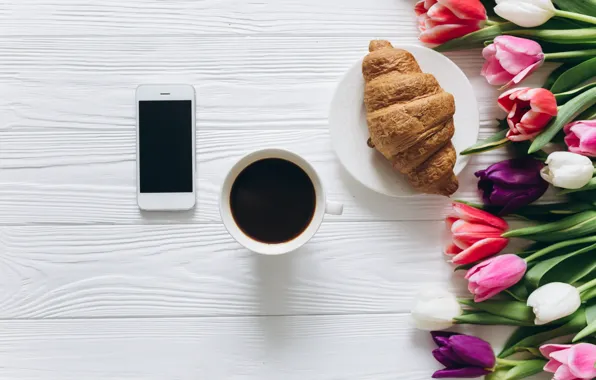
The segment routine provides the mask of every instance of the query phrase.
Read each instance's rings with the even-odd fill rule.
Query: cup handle
[[[326,202],[326,207],[325,211],[327,214],[336,215],[342,215],[343,211],[343,204],[334,202]]]

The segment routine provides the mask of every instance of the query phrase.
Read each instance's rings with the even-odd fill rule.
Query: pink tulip
[[[440,44],[455,38],[460,37],[481,29],[484,23],[487,19],[486,11],[480,0],[419,0],[415,6],[415,11],[418,16],[419,28],[421,32],[420,39],[423,42],[433,44]]]
[[[573,345],[547,344],[540,347],[540,351],[544,357],[551,360],[544,366],[544,371],[554,373],[554,380],[590,380],[596,378],[596,345],[584,343]]]
[[[541,66],[544,61],[544,56],[540,44],[532,40],[511,36],[497,36],[493,43],[484,48],[483,55],[486,61],[482,69],[481,73],[491,85],[503,85],[507,87],[518,84]]]
[[[510,129],[507,134],[508,139],[515,142],[523,141],[532,139],[542,131],[553,117],[557,115],[558,111],[555,97],[550,91],[542,88],[518,88],[507,91],[499,97],[498,102],[499,106],[508,113],[507,120]]]
[[[472,263],[498,253],[507,246],[509,240],[500,236],[508,229],[508,225],[504,220],[489,213],[461,203],[455,202],[452,205],[452,211],[446,219],[446,223],[451,235],[452,243],[447,246],[444,252],[448,255],[453,255],[452,262],[459,265]]]
[[[469,270],[465,277],[469,281],[468,289],[474,296],[474,302],[481,302],[491,298],[502,291],[514,285],[522,279],[525,274],[527,266],[526,262],[518,256],[513,254],[506,254],[489,259],[478,264]]]
[[[571,152],[591,157],[596,157],[596,120],[586,120],[584,121],[577,121],[569,124],[564,127],[564,131],[566,135],[564,140]]]

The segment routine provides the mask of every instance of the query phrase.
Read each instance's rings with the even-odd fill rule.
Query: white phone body
[[[175,210],[188,210],[194,207],[196,200],[196,143],[195,88],[190,85],[140,85],[136,91],[137,170],[137,202],[140,209],[150,211]]]

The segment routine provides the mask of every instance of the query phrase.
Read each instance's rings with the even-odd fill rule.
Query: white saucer
[[[392,168],[390,162],[374,149],[367,146],[369,136],[364,105],[364,81],[361,68],[362,58],[344,75],[337,87],[330,108],[329,125],[333,147],[341,163],[354,178],[368,188],[379,193],[394,197],[412,196],[418,194],[408,183],[406,179]],[[469,160],[469,156],[460,156],[459,152],[476,143],[479,130],[479,113],[477,103],[472,86],[463,72],[448,57],[419,45],[393,45],[408,51],[413,54],[423,71],[434,75],[444,90],[454,95],[456,106],[456,112],[454,116],[455,134],[452,140],[458,155],[454,170],[457,175],[463,170]]]

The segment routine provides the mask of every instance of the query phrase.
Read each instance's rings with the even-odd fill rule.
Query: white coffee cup
[[[248,249],[254,252],[267,255],[278,255],[292,252],[307,243],[317,232],[326,214],[341,215],[343,211],[343,204],[327,202],[320,178],[314,168],[302,157],[292,152],[281,149],[265,149],[253,152],[240,159],[229,171],[222,185],[219,202],[221,218],[230,235],[239,243]],[[230,195],[233,184],[240,173],[252,163],[269,158],[283,159],[293,163],[301,168],[309,177],[315,190],[316,203],[314,213],[311,221],[307,228],[298,236],[287,242],[271,244],[258,241],[245,234],[239,227],[233,217],[230,204]]]

